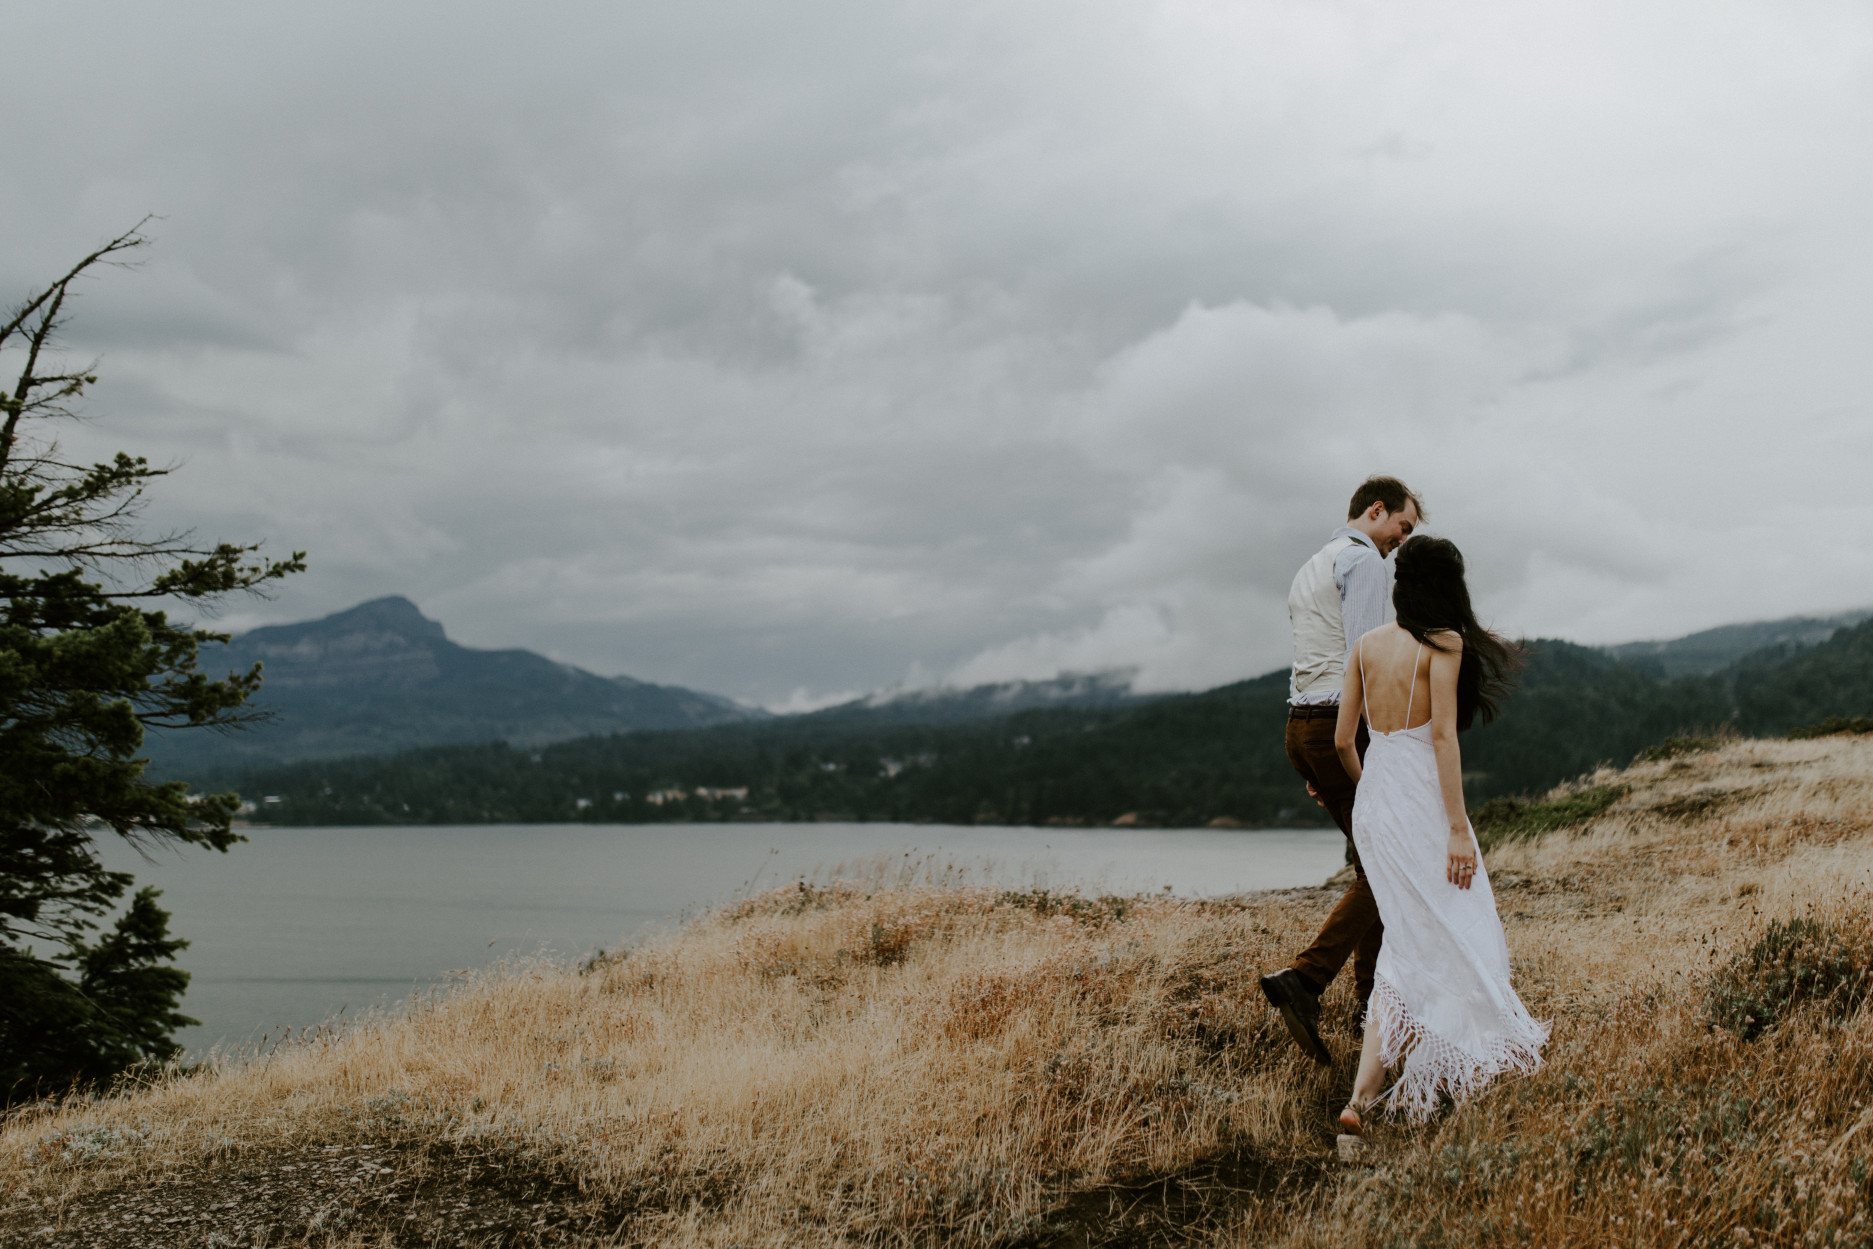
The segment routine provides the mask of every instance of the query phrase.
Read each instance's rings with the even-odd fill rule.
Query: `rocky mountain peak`
[[[446,637],[442,625],[423,616],[414,603],[401,596],[388,596],[312,621],[258,628],[234,640],[229,656],[243,663],[258,661],[266,665],[266,680],[273,689],[307,683],[322,685],[374,682],[404,684],[432,681],[439,676],[438,655],[456,648]]]
[[[287,627],[302,631],[341,634],[357,632],[388,633],[414,643],[447,641],[443,625],[424,616],[412,601],[400,595],[391,595],[369,601],[317,620]]]

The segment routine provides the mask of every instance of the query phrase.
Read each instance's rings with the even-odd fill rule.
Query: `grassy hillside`
[[[578,968],[526,962],[487,970],[403,1015],[324,1031],[193,1073],[165,1074],[101,1100],[11,1115],[0,1130],[0,1226],[9,1242],[50,1246],[805,1245],[1072,1246],[1111,1243],[1282,1246],[1866,1245],[1873,1197],[1873,930],[1873,737],[1744,742],[1592,778],[1618,800],[1576,830],[1496,844],[1487,854],[1522,996],[1554,1029],[1544,1066],[1422,1126],[1382,1125],[1366,1164],[1337,1163],[1329,1117],[1347,1095],[1355,1057],[1348,986],[1337,983],[1324,1003],[1331,1069],[1304,1060],[1261,1000],[1253,977],[1286,959],[1317,927],[1336,891],[1312,890],[1205,902],[1003,893],[914,876],[786,887],[703,917],[676,932]]]
[[[253,774],[242,788],[279,801],[264,805],[264,819],[294,824],[853,819],[958,823],[1107,824],[1122,818],[1157,826],[1194,826],[1222,820],[1260,826],[1324,823],[1287,763],[1283,741],[1287,676],[1279,672],[1207,692],[1133,704],[1039,708],[972,722],[911,724],[846,716],[804,717],[678,733],[634,733],[585,738],[527,750],[498,745],[428,749],[385,758],[317,762]],[[1527,667],[1503,717],[1464,737],[1466,784],[1472,799],[1534,793],[1607,762],[1626,763],[1653,742],[1733,724],[1746,732],[1779,732],[1832,715],[1873,714],[1873,620],[1812,649],[1765,651],[1715,675],[1664,679],[1593,650],[1550,639],[1532,644]]]

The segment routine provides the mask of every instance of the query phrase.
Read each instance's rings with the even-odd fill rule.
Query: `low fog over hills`
[[[264,797],[268,821],[304,825],[362,824],[848,820],[987,824],[1259,827],[1323,823],[1326,816],[1308,801],[1283,747],[1287,673],[1279,671],[1205,692],[1087,706],[1056,702],[969,720],[854,719],[821,713],[677,732],[608,734],[522,750],[503,746],[447,746],[384,757],[304,763],[249,776],[246,789]],[[1464,790],[1472,801],[1541,793],[1553,785],[1658,747],[1671,754],[1710,748],[1730,729],[1758,736],[1864,729],[1873,718],[1873,619],[1809,647],[1777,643],[1710,674],[1666,678],[1595,649],[1550,639],[1532,641],[1516,690],[1499,718],[1464,735]],[[966,705],[972,700],[951,694],[932,701]]]
[[[373,822],[405,809],[428,821],[698,818],[702,811],[652,801],[666,789],[738,792],[730,815],[791,819],[838,812],[863,818],[1093,820],[1133,810],[1165,820],[1306,821],[1314,812],[1296,804],[1281,741],[1285,670],[1199,694],[1135,696],[1126,671],[970,687],[888,691],[814,713],[779,717],[701,692],[595,675],[524,650],[480,651],[455,645],[407,600],[393,596],[313,622],[255,630],[214,655],[210,667],[265,664],[262,702],[276,717],[246,733],[177,735],[152,743],[158,770],[204,786],[226,783],[290,796],[290,822]],[[1678,639],[1595,649],[1553,640],[1537,642],[1505,719],[1472,735],[1465,748],[1476,796],[1532,791],[1673,734],[1731,724],[1747,732],[1782,733],[1825,716],[1873,713],[1873,636],[1864,611],[1726,626]],[[396,791],[393,809],[363,794]],[[313,772],[268,770],[307,762]],[[325,762],[358,756],[356,767]]]
[[[204,654],[208,671],[264,664],[265,681],[257,703],[274,717],[246,731],[224,735],[190,732],[153,736],[148,748],[157,772],[204,785],[224,783],[256,768],[354,755],[385,755],[420,747],[501,742],[524,749],[582,737],[639,731],[699,729],[772,720],[771,713],[697,690],[593,674],[523,649],[477,650],[455,644],[408,599],[392,595],[315,621],[257,629]],[[1122,711],[1161,699],[1131,692],[1132,672],[1125,670],[977,686],[887,691],[789,720],[811,733],[961,724],[1050,709]],[[1804,617],[1724,626],[1679,638],[1603,647],[1599,653],[1661,681],[1713,674],[1752,654],[1766,659],[1816,647],[1845,626],[1873,617],[1871,609],[1822,618]],[[1278,695],[1284,682],[1257,682]]]
[[[1813,646],[1826,641],[1838,630],[1873,617],[1873,607],[1818,617],[1797,616],[1783,619],[1720,626],[1671,640],[1634,642],[1602,648],[1614,658],[1639,667],[1652,667],[1661,675],[1669,677],[1710,674],[1754,652],[1777,646],[1796,648]]]
[[[219,783],[254,767],[349,755],[382,755],[416,747],[500,741],[525,748],[593,734],[698,728],[770,719],[771,713],[702,691],[643,682],[627,676],[603,677],[523,649],[479,650],[455,644],[407,598],[390,595],[314,621],[260,628],[204,652],[202,667],[211,672],[263,664],[264,684],[253,704],[272,712],[272,719],[232,734],[184,732],[150,736],[148,751],[158,774],[183,776],[197,784]],[[809,714],[807,720],[881,723],[942,723],[981,719],[1038,707],[1119,705],[1147,701],[1130,692],[1130,672],[1115,672],[957,689],[892,690]]]

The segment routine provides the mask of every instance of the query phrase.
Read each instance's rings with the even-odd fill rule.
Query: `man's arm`
[[[1383,558],[1365,544],[1355,543],[1337,560],[1336,577],[1341,590],[1342,621],[1349,664],[1353,646],[1363,634],[1386,623],[1389,613],[1391,580]]]
[[[1356,737],[1364,706],[1363,671],[1358,663],[1349,663],[1345,669],[1345,681],[1335,726],[1334,740],[1335,750],[1348,776],[1357,784],[1362,775],[1362,763],[1357,750]]]

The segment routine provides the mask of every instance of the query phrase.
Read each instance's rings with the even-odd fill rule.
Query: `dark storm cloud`
[[[1470,555],[1486,606],[1506,628],[1605,640],[1860,602],[1870,557],[1817,539],[1845,528],[1873,456],[1867,437],[1865,150],[1871,21],[1847,3],[1714,11],[1682,4],[1447,6],[1035,3],[1014,5],[356,6],[59,6],[0,18],[9,46],[33,52],[11,88],[16,177],[0,188],[12,237],[0,278],[16,291],[148,210],[162,213],[148,265],[89,288],[75,332],[105,358],[94,423],[71,441],[183,460],[160,518],[311,550],[315,571],[246,622],[303,616],[381,593],[407,592],[467,643],[537,646],[570,661],[777,703],[917,679],[1047,675],[1061,667],[1135,666],[1153,687],[1211,684],[1283,662],[1285,582],[1369,470],[1403,472]]]

